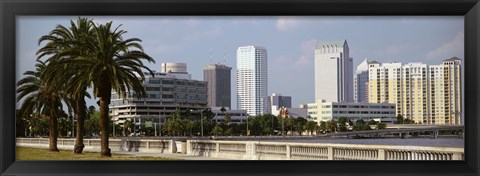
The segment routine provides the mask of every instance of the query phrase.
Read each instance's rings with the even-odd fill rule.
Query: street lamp
[[[200,119],[200,121],[201,125],[200,123],[201,129],[201,134],[202,138],[204,135],[203,130],[204,132],[203,127],[203,110],[200,109],[200,116],[201,114]],[[190,108],[190,112],[193,112],[192,108],[191,110]]]
[[[250,136],[249,135],[248,122],[249,114],[245,114],[247,115],[246,122],[246,136]]]
[[[204,132],[203,127],[203,111],[204,110],[200,111],[201,117],[200,116],[201,120],[201,135],[203,138],[204,135],[203,130]]]
[[[111,137],[115,137],[115,121],[112,119],[113,132],[113,136]]]

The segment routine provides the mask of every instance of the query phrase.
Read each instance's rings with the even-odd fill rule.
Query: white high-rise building
[[[268,87],[267,52],[264,47],[254,46],[242,46],[237,49],[237,108],[240,109],[247,110],[247,113],[251,116],[259,115],[261,112],[261,98],[268,96]]]
[[[340,40],[338,41],[319,41],[315,50],[315,100],[323,99],[329,102],[353,102],[354,97],[353,94],[353,58],[349,54],[349,48],[346,40]]]

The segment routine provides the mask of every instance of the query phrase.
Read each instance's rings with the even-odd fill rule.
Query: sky
[[[314,50],[318,40],[341,40],[346,39],[350,49],[350,55],[353,59],[354,70],[365,58],[382,62],[421,62],[433,65],[440,64],[442,60],[456,56],[464,60],[464,16],[391,16],[387,17],[375,16],[312,16],[308,17],[296,16],[264,16],[260,17],[252,16],[245,17],[237,16],[208,17],[196,16],[123,16],[119,17],[99,16],[86,16],[101,24],[112,21],[114,26],[123,25],[119,28],[128,31],[123,38],[139,38],[146,54],[155,59],[156,63],[145,63],[152,70],[160,70],[160,64],[164,62],[181,62],[187,64],[187,71],[191,74],[193,79],[203,80],[203,67],[209,64],[224,64],[233,68],[231,76],[232,94],[232,108],[236,109],[236,51],[239,46],[253,45],[266,47],[268,55],[268,94],[279,93],[283,95],[292,97],[292,106],[296,107],[301,104],[314,102]],[[43,44],[39,45],[38,40],[42,35],[46,35],[58,25],[69,26],[69,21],[78,17],[66,16],[17,16],[16,22],[16,77],[17,81],[22,78],[22,74],[26,71],[34,69],[35,62],[37,57],[35,53]],[[95,100],[87,100],[87,105],[95,105]]]

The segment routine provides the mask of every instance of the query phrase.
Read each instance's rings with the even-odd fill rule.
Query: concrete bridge
[[[137,155],[142,154],[169,154],[171,156],[177,153],[181,153],[185,156],[202,158],[209,157],[220,159],[253,160],[464,160],[464,148],[452,147],[434,147],[412,146],[380,145],[317,143],[279,142],[249,141],[199,140],[188,140],[185,142],[170,140],[149,140],[143,139],[129,140],[109,139],[112,152],[132,153]],[[17,146],[25,147],[48,148],[49,138],[17,138],[16,143]],[[85,151],[100,151],[100,139],[85,139]],[[58,138],[58,149],[72,150],[76,139],[70,139]]]
[[[427,134],[432,136],[430,137],[436,139],[441,131],[451,131],[456,132],[457,135],[462,138],[464,137],[464,125],[389,125],[387,129],[378,130],[358,131],[341,132],[335,133],[329,133],[324,136],[339,136],[354,137],[361,136],[365,137],[372,136],[380,136],[397,135],[403,138],[408,138],[408,136],[417,136],[423,134]]]

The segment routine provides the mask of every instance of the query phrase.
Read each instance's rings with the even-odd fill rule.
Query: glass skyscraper
[[[267,52],[264,47],[254,46],[242,46],[237,49],[237,108],[240,109],[247,110],[247,113],[251,116],[259,115],[261,112],[261,98],[268,96],[268,87]]]

